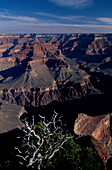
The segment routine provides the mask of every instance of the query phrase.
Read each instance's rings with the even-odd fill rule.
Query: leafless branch
[[[66,141],[72,138],[74,138],[67,134],[63,134],[63,125],[61,119],[61,117],[57,118],[58,117],[58,113],[54,111],[54,113],[50,121],[46,121],[44,116],[39,115],[42,121],[41,120],[41,124],[42,132],[36,131],[35,129],[34,116],[32,117],[32,121],[31,125],[30,125],[25,118],[24,122],[25,126],[22,128],[21,129],[24,133],[23,140],[26,141],[26,150],[20,151],[21,150],[16,147],[15,148],[18,152],[17,156],[26,162],[26,166],[30,166],[33,167],[37,162],[38,167],[36,168],[40,169],[44,160],[51,160],[51,159],[55,154],[55,153],[59,151],[60,147],[61,149],[62,147]],[[59,134],[57,138],[55,136],[59,131]],[[46,147],[44,147],[45,145],[46,143]],[[21,163],[22,165],[22,160]]]

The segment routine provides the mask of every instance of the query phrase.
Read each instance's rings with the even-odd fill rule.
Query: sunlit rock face
[[[88,116],[84,114],[79,114],[78,117],[75,122],[74,128],[74,132],[79,135],[83,134],[85,136],[89,135],[90,136],[93,144],[96,149],[101,157],[103,158],[105,165],[107,161],[110,157],[112,157],[112,125],[112,114],[109,114],[101,116],[96,116],[94,117]]]

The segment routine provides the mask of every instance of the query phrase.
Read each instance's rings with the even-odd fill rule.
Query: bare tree
[[[37,126],[34,122],[34,115],[32,118],[32,122],[30,125],[25,119],[24,122],[25,126],[22,128],[20,128],[24,133],[23,139],[25,148],[25,151],[22,147],[21,150],[17,147],[15,147],[18,153],[16,156],[20,158],[21,161],[18,163],[22,164],[26,164],[27,167],[34,167],[36,164],[38,169],[41,169],[42,165],[43,167],[43,162],[46,161],[51,160],[56,152],[58,152],[65,142],[70,139],[73,138],[72,136],[66,133],[64,133],[64,125],[62,124],[61,117],[58,118],[58,113],[56,113],[55,110],[51,120],[50,121],[46,121],[44,116],[39,115],[41,119],[40,123]],[[18,138],[20,138],[19,136]]]

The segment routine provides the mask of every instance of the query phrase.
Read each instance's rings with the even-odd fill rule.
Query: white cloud
[[[5,33],[112,33],[112,26],[110,25],[100,25],[80,24],[69,24],[51,23],[43,23],[27,22],[17,21],[12,20],[10,21],[0,21],[0,34]]]
[[[71,7],[76,8],[82,8],[92,4],[93,2],[93,0],[48,0],[50,1],[56,4],[56,5],[63,6]]]
[[[5,33],[112,33],[112,25],[108,25],[102,24],[101,26],[101,22],[98,26],[98,21],[111,23],[112,19],[110,18],[108,18],[108,20],[104,18],[96,18],[96,20],[90,22],[90,18],[88,18],[85,16],[77,16],[73,15],[67,16],[61,16],[48,13],[45,13],[39,12],[36,14],[43,16],[47,16],[55,19],[54,20],[45,20],[45,18],[42,20],[38,19],[34,17],[23,16],[17,15],[16,16],[11,14],[8,12],[4,13],[0,12],[0,34]],[[56,20],[56,18],[61,20],[76,21],[78,20],[81,21],[76,23],[83,23],[81,24],[66,24],[59,22],[61,23],[56,23],[55,18]]]
[[[57,19],[66,20],[72,21],[81,19],[85,17],[86,16],[74,15],[62,16],[49,13],[39,12],[34,13],[41,16],[43,16]]]
[[[0,13],[0,18],[4,19],[8,19],[20,21],[32,22],[36,22],[37,20],[37,19],[33,17],[21,16],[8,15],[7,13]]]
[[[95,19],[97,20],[104,23],[112,25],[112,18],[104,17],[99,17]]]

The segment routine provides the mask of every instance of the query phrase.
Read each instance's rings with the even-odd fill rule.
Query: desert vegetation
[[[0,164],[1,168],[14,168],[35,169],[40,169],[45,170],[47,169],[56,170],[60,168],[63,169],[63,168],[76,169],[83,170],[81,169],[94,170],[98,170],[103,169],[103,165],[101,160],[98,155],[98,154],[88,140],[88,139],[85,140],[83,136],[74,136],[68,133],[67,132],[67,128],[62,122],[61,118],[55,111],[54,113],[51,120],[47,121],[45,117],[41,116],[39,121],[35,120],[33,115],[32,120],[33,121],[28,122],[26,118],[22,121],[24,122],[24,127],[20,128],[20,132],[12,144],[4,157],[0,157]]]

